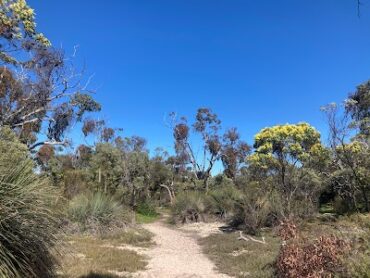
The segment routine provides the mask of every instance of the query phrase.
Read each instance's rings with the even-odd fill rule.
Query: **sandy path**
[[[215,265],[201,252],[201,248],[192,234],[176,229],[171,228],[161,221],[144,225],[144,228],[148,230],[154,234],[154,240],[157,244],[152,248],[141,252],[150,258],[147,270],[139,273],[134,277],[147,278],[226,278],[230,276],[218,273],[215,269]]]

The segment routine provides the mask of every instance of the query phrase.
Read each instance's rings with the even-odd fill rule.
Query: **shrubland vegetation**
[[[242,140],[236,128],[224,130],[217,115],[210,108],[199,108],[193,123],[171,112],[168,123],[174,140],[174,152],[157,148],[153,154],[146,148],[146,139],[136,136],[123,136],[120,128],[109,127],[104,121],[94,119],[94,113],[87,117],[86,113],[99,111],[101,107],[94,99],[77,71],[44,36],[36,31],[33,12],[23,0],[0,0],[0,261],[0,277],[54,277],[57,264],[55,247],[62,230],[74,234],[70,240],[78,242],[73,248],[81,249],[89,247],[85,254],[100,261],[102,265],[98,271],[109,271],[111,262],[103,263],[106,258],[119,258],[117,270],[132,271],[144,268],[145,263],[139,255],[122,253],[101,247],[105,239],[114,236],[120,240],[130,238],[130,229],[135,221],[150,222],[158,216],[157,207],[169,208],[172,222],[179,223],[219,220],[243,232],[238,242],[233,234],[215,235],[203,240],[205,250],[217,263],[223,272],[243,277],[247,272],[254,277],[329,277],[335,275],[346,277],[370,277],[369,235],[370,185],[370,82],[360,85],[341,105],[331,104],[322,108],[327,118],[330,137],[328,145],[318,131],[308,123],[286,124],[263,128],[255,137],[252,146]],[[69,144],[67,128],[81,124],[86,143],[73,148]],[[129,244],[151,241],[148,234],[138,239],[133,236]],[[223,174],[213,175],[216,162],[222,162]],[[74,275],[88,275],[87,269],[77,269]],[[63,260],[62,265],[75,264],[73,257],[70,261]],[[242,251],[246,248],[251,248],[250,253]],[[230,253],[239,251],[236,255],[230,257]],[[99,236],[91,241],[91,235]]]

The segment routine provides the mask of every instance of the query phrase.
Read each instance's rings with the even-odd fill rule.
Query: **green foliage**
[[[338,158],[343,162],[341,166],[339,164],[336,170],[329,174],[329,182],[333,187],[337,196],[336,203],[340,209],[337,213],[342,213],[358,211],[369,211],[370,207],[370,153],[368,144],[365,142],[355,140],[347,144],[343,144],[337,147],[335,151]]]
[[[273,210],[277,208],[272,206],[272,195],[257,183],[250,183],[244,190],[240,195],[235,203],[234,214],[232,221],[233,226],[240,226],[250,234],[259,234],[262,227],[267,226],[268,220],[272,221],[276,216],[276,211]]]
[[[136,222],[139,223],[149,223],[153,222],[158,219],[159,215],[159,213],[157,212],[155,204],[152,203],[148,201],[139,203],[136,209]]]
[[[123,173],[123,167],[122,154],[118,148],[109,143],[99,143],[96,147],[95,153],[92,157],[90,165],[91,165],[91,173],[93,176],[93,180],[97,190],[101,190],[107,193],[107,192],[114,193],[117,188],[121,182]]]
[[[203,192],[197,191],[185,191],[178,194],[174,203],[171,208],[172,221],[176,222],[179,221],[182,223],[204,221],[207,213],[209,212],[209,200],[207,196]]]
[[[222,219],[227,219],[234,213],[235,209],[236,203],[240,200],[242,193],[238,190],[232,184],[227,186],[223,186],[219,188],[214,189],[209,192],[210,209],[211,213],[218,216]]]
[[[136,216],[135,220],[137,224],[145,224],[152,223],[158,220],[159,219],[159,215],[146,215],[138,213],[136,213],[135,218]]]
[[[17,137],[7,126],[0,128],[0,277],[51,277],[54,273],[55,260],[52,249],[57,241],[56,237],[58,224],[51,207],[56,200],[57,196],[55,192],[46,179],[35,174],[33,170],[34,163],[29,159],[27,147],[18,141]]]
[[[283,163],[289,163],[294,164],[298,162],[301,164],[309,163],[311,156],[320,155],[324,150],[323,146],[321,145],[319,132],[307,123],[300,123],[293,125],[288,124],[284,125],[279,125],[263,129],[262,131],[255,135],[255,141],[254,145],[256,152],[250,156],[249,161],[250,163],[254,163],[258,165],[262,168],[266,168],[270,165],[279,165]]]
[[[127,219],[124,209],[120,204],[111,197],[99,192],[94,194],[82,194],[78,195],[72,199],[69,203],[67,210],[68,215],[71,220],[80,224],[82,229],[94,230],[101,231],[102,228],[107,230],[111,227],[117,227],[124,226]]]
[[[357,85],[357,89],[354,93],[350,95],[346,103],[346,110],[351,116],[353,120],[353,125],[359,127],[360,131],[360,135],[369,138],[370,132],[370,81],[368,81],[358,86]]]
[[[151,203],[147,202],[144,202],[139,204],[136,210],[136,212],[142,215],[151,216],[155,217],[156,216],[158,215],[155,205]]]
[[[254,146],[257,151],[248,158],[249,166],[248,170],[253,180],[275,191],[275,194],[279,194],[282,205],[279,214],[280,217],[300,216],[308,216],[318,210],[317,200],[323,184],[322,172],[326,169],[329,159],[329,151],[320,143],[320,136],[319,132],[307,123],[301,123],[294,125],[280,125],[264,129],[255,136],[255,142]]]
[[[54,273],[54,268],[56,261],[52,250],[57,241],[58,223],[51,209],[51,205],[56,199],[56,194],[45,179],[39,177],[32,172],[33,164],[29,161],[10,164],[6,171],[1,170],[0,183],[0,277],[18,278],[19,277],[53,277]],[[0,155],[3,159],[4,154],[2,152]]]
[[[5,173],[9,171],[17,164],[22,161],[30,159],[29,158],[27,146],[23,144],[18,140],[16,135],[10,128],[5,126],[6,127],[0,127],[0,173]]]
[[[92,99],[90,92],[81,84],[81,75],[72,67],[71,63],[65,64],[67,60],[61,51],[51,47],[49,40],[41,33],[36,30],[35,13],[33,9],[28,6],[26,0],[0,0],[0,7],[0,74],[0,112],[0,127],[7,125],[16,131],[17,136],[33,150],[47,143],[66,145],[67,143],[64,137],[68,127],[73,123],[81,121],[85,113],[100,111],[100,105]],[[47,126],[47,141],[36,142],[42,128]],[[19,72],[23,72],[20,77]]]

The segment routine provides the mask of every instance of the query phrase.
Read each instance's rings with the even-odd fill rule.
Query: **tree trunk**
[[[171,205],[172,204],[173,204],[175,197],[175,195],[173,189],[172,189],[168,186],[164,184],[160,184],[160,186],[166,189],[169,195]]]

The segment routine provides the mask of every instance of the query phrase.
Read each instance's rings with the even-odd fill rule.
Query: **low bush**
[[[95,231],[100,233],[103,229],[107,231],[114,228],[120,227],[124,227],[128,220],[128,215],[123,206],[111,197],[99,192],[92,194],[80,194],[73,198],[69,203],[67,210],[67,215],[72,222],[78,223],[81,229]]]
[[[279,277],[295,278],[296,277],[331,277],[331,275],[339,273],[343,271],[342,257],[347,249],[348,246],[346,242],[333,235],[329,236],[322,236],[311,243],[304,240],[296,240],[282,246],[276,264],[277,272]]]
[[[136,212],[140,214],[145,216],[154,217],[158,216],[158,211],[157,213],[156,208],[154,204],[147,202],[141,202],[137,207]]]
[[[271,202],[270,195],[265,192],[265,190],[261,189],[258,184],[252,183],[248,185],[246,192],[242,193],[239,198],[235,203],[235,210],[231,225],[244,229],[249,234],[255,235],[260,233],[260,229],[264,227],[273,222],[276,214],[273,207],[271,206]]]
[[[197,191],[185,191],[178,194],[174,203],[171,208],[172,220],[174,222],[179,222],[183,223],[194,222],[205,221],[206,215],[209,211],[209,201],[208,197],[203,192]]]
[[[135,222],[139,224],[151,223],[158,219],[159,218],[159,214],[156,210],[156,208],[154,204],[149,202],[143,202],[139,204],[136,210],[135,217]]]
[[[211,213],[218,216],[222,219],[228,219],[233,215],[235,208],[236,203],[240,200],[242,193],[233,186],[229,185],[224,187],[212,190],[209,193],[209,197]]]
[[[46,179],[37,176],[33,171],[33,165],[31,161],[26,160],[22,163],[15,165],[8,165],[7,170],[2,170],[0,174],[0,277],[16,278],[21,277],[53,277],[55,268],[56,260],[54,255],[53,248],[58,241],[56,237],[59,224],[55,216],[50,209],[51,205],[55,200],[56,195]]]
[[[307,237],[303,232],[299,230],[296,224],[290,219],[282,222],[279,228],[279,234],[283,241],[280,251],[275,264],[277,276],[286,278],[301,277],[332,277],[335,275],[340,275],[346,277],[347,269],[345,263],[352,247],[349,240],[345,240],[339,237],[335,234],[323,234],[322,230],[320,236],[312,236],[313,230]]]

